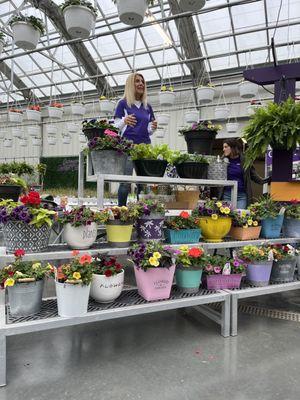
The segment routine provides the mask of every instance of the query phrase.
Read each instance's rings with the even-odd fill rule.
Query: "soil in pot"
[[[207,179],[208,168],[208,164],[206,163],[201,163],[188,161],[183,163],[175,165],[178,174],[180,178],[195,179]]]
[[[19,197],[21,193],[21,186],[15,185],[0,185],[0,199],[10,199],[16,202],[17,202]]]
[[[184,132],[184,136],[187,144],[188,153],[194,154],[193,153],[210,155],[212,152],[213,146],[217,132],[215,131],[205,130],[191,131]]]
[[[146,176],[163,177],[164,174],[168,163],[164,160],[138,159],[140,160],[135,160],[133,161],[135,170],[137,175],[140,176]]]

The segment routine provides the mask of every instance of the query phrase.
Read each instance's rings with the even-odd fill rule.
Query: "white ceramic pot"
[[[91,247],[96,240],[97,236],[97,225],[94,221],[90,225],[74,227],[69,223],[64,226],[64,240],[70,248],[75,249],[87,249]]]
[[[7,138],[3,140],[5,141],[4,142],[3,146],[7,148],[11,148],[12,146],[12,139],[8,138]]]
[[[21,48],[25,50],[32,50],[36,48],[39,40],[40,38],[40,30],[36,29],[30,24],[24,21],[17,21],[12,24],[11,27],[13,34],[13,39],[16,46]]]
[[[86,109],[84,105],[80,103],[75,103],[71,104],[71,113],[74,115],[79,115],[81,116],[85,114]]]
[[[80,38],[85,39],[89,37],[91,32],[95,28],[96,15],[87,7],[79,5],[70,5],[64,9],[63,13],[67,30],[70,35],[74,38]]]
[[[199,103],[205,103],[203,104],[211,103],[213,100],[215,93],[215,88],[211,87],[200,87],[196,89],[197,97]]]
[[[41,112],[39,111],[27,109],[26,112],[26,118],[28,121],[41,122]]]
[[[242,81],[244,82],[240,82],[238,86],[239,88],[240,97],[245,98],[252,98],[257,96],[258,92],[258,85],[249,81]]]
[[[47,141],[49,145],[56,145],[57,140],[56,136],[52,135],[48,135],[47,137]]]
[[[146,0],[117,0],[117,4],[118,14],[120,19],[124,24],[134,26],[140,25],[143,21],[148,5]]]
[[[27,138],[23,138],[19,140],[19,145],[23,147],[27,147],[28,143],[28,142]]]
[[[99,101],[100,111],[103,113],[112,115],[114,113],[115,105],[116,107],[116,102],[112,100],[101,100]]]
[[[107,277],[104,275],[93,274],[93,277],[91,285],[90,296],[98,302],[103,303],[108,303],[112,302],[119,297],[123,289],[124,283],[124,270],[123,270],[115,276]]]
[[[48,106],[48,117],[54,119],[61,119],[63,115],[63,108],[54,107]]]
[[[49,135],[56,135],[57,131],[57,125],[53,124],[54,125],[50,124],[48,125],[46,125],[46,133]]]
[[[225,106],[216,106],[214,111],[214,115],[216,120],[226,120],[228,118],[229,114],[229,108]]]
[[[230,123],[229,121],[226,125],[226,129],[228,133],[233,133],[237,132],[239,127],[239,123],[235,122]]]
[[[184,120],[186,124],[197,123],[199,119],[199,112],[196,110],[192,110],[190,111],[186,111],[184,114]]]
[[[170,119],[170,115],[168,114],[159,114],[156,119],[157,119],[158,126],[162,125],[163,126],[167,126],[169,123]]]
[[[247,106],[247,112],[249,116],[253,115],[255,113],[256,109],[260,108],[263,106],[259,104],[251,104]]]
[[[42,140],[40,138],[36,137],[32,137],[32,142],[33,146],[41,146],[42,142]]]
[[[170,106],[174,105],[176,97],[176,93],[169,91],[160,91],[159,94],[159,101],[161,106]]]
[[[74,123],[67,123],[67,128],[68,132],[76,133],[78,130],[78,125]]]
[[[74,317],[81,316],[87,313],[88,302],[89,298],[90,289],[90,285],[73,284],[61,283],[56,281],[55,283],[57,299],[58,315],[62,317]]]
[[[179,5],[183,11],[187,12],[188,11],[197,11],[201,9],[205,6],[206,0],[179,0]]]
[[[86,144],[87,141],[85,135],[83,134],[79,134],[79,143],[84,144]]]
[[[11,129],[12,135],[12,137],[19,138],[22,136],[22,130],[19,128],[13,128]]]
[[[0,57],[1,55],[2,54],[5,43],[4,40],[0,39]]]
[[[23,113],[13,112],[14,111],[9,111],[8,114],[8,120],[11,122],[18,123],[22,123],[23,119]]]
[[[72,138],[68,133],[67,135],[63,135],[63,141],[62,139],[63,144],[70,144],[72,139]]]

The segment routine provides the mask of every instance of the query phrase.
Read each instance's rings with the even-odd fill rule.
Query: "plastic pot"
[[[72,123],[67,123],[67,128],[68,132],[72,133],[76,133],[78,130],[78,125],[74,123],[70,122]]]
[[[215,89],[212,87],[200,87],[196,89],[197,98],[199,103],[205,104],[210,103],[212,102],[215,94]]]
[[[63,141],[62,139],[63,144],[70,144],[72,139],[73,138],[69,135],[63,135]]]
[[[196,110],[191,110],[193,111],[189,111],[185,112],[184,117],[185,123],[189,124],[193,123],[197,123],[199,119],[199,112]]]
[[[176,93],[175,93],[171,91],[160,91],[159,94],[159,102],[161,106],[170,106],[174,105],[176,97]]]
[[[261,226],[256,226],[258,227],[250,227],[246,228],[240,227],[231,227],[229,234],[230,237],[237,240],[249,240],[258,239],[260,235],[261,230]]]
[[[121,272],[113,276],[107,277],[105,275],[93,274],[93,277],[91,285],[90,296],[96,301],[102,303],[108,303],[112,302],[119,297],[123,289],[124,283],[124,269]]]
[[[50,125],[46,125],[46,133],[49,135],[56,135],[57,131],[57,127],[56,125],[48,124]]]
[[[124,175],[125,171],[127,156],[126,154],[120,154],[116,151],[112,150],[95,150],[90,152],[94,173],[95,174],[105,174]]]
[[[19,138],[22,136],[22,130],[19,128],[12,128],[12,137]]]
[[[28,146],[28,142],[27,138],[23,138],[19,140],[19,145],[23,147],[27,147]]]
[[[80,103],[75,103],[71,104],[71,113],[74,115],[78,115],[83,116],[85,113],[86,109],[84,105]]]
[[[294,280],[294,276],[296,265],[297,262],[296,257],[291,257],[281,260],[277,260],[279,261],[274,260],[273,263],[270,281],[276,283],[283,283],[290,282]]]
[[[202,130],[192,130],[183,133],[185,140],[187,144],[188,153],[193,154],[193,153],[202,154],[208,154],[208,155],[212,154],[213,145],[216,137],[217,133],[216,131]]]
[[[241,283],[242,275],[243,274],[234,274],[226,275],[218,274],[214,274],[212,275],[206,275],[204,279],[203,280],[204,286],[209,290],[215,290],[230,289],[239,288]]]
[[[107,240],[109,245],[112,247],[119,247],[121,248],[128,247],[130,244],[132,233],[133,227],[133,223],[129,222],[122,222],[118,220],[110,220],[106,225]]]
[[[8,120],[11,122],[18,123],[22,123],[23,119],[23,113],[10,111],[8,113]]]
[[[238,131],[239,127],[239,123],[236,122],[232,123],[228,122],[226,125],[226,129],[228,133],[236,133]]]
[[[201,229],[202,235],[205,241],[212,242],[221,242],[225,236],[229,233],[231,226],[232,220],[228,217],[218,217],[218,219],[214,220],[210,217],[200,217],[199,221],[199,225]]]
[[[89,37],[91,32],[95,26],[96,16],[92,10],[87,7],[79,5],[70,5],[63,10],[63,13],[67,30],[70,35],[74,38],[78,38],[85,39]]]
[[[103,113],[113,115],[116,104],[116,102],[112,100],[110,100],[104,99],[106,100],[101,100],[99,101],[100,111]]]
[[[164,235],[167,243],[174,244],[183,244],[198,243],[201,235],[201,233],[200,229],[183,229],[179,230],[165,229],[164,231]]]
[[[33,137],[37,137],[41,138],[41,130],[39,126],[31,126],[27,128],[28,135]]]
[[[214,111],[215,119],[218,120],[226,120],[228,118],[229,114],[229,108],[227,107],[221,106],[217,106]]]
[[[21,186],[15,185],[0,185],[0,199],[10,199],[16,202],[17,202],[19,197],[21,193]]]
[[[155,215],[151,214],[148,216],[142,216],[144,217],[138,219],[136,225],[137,236],[139,240],[144,241],[155,240],[159,241],[162,240],[163,235],[164,215],[158,214]]]
[[[256,262],[252,262],[247,265],[246,272],[246,277],[248,282],[252,285],[258,287],[263,286],[267,286],[269,283],[272,267],[272,261],[258,261]]]
[[[42,145],[42,141],[41,138],[36,137],[32,137],[32,142],[33,146],[40,146]]]
[[[36,48],[41,34],[39,30],[34,28],[31,24],[24,21],[17,21],[12,24],[11,27],[13,34],[13,39],[16,46],[21,48],[25,50],[32,50]]]
[[[54,119],[61,119],[63,115],[63,108],[54,107],[50,106],[48,106],[48,117]]]
[[[8,138],[4,139],[4,141],[3,146],[7,148],[11,148],[12,146],[12,139]]]
[[[26,117],[28,121],[41,122],[41,112],[39,111],[27,109],[25,112],[26,113]]]
[[[136,173],[139,176],[148,176],[159,177],[163,177],[168,163],[164,160],[138,159],[140,160],[134,160],[133,162]]]
[[[202,269],[193,269],[181,267],[182,268],[176,268],[175,276],[176,278],[176,284],[177,286],[180,290],[181,291],[185,293],[198,293],[201,282],[202,274]]]
[[[40,311],[41,307],[43,290],[44,286],[44,280],[37,280],[39,281],[29,282],[15,283],[15,285],[7,288],[8,290],[8,296],[10,308],[10,314],[14,317],[25,317],[36,314]]]
[[[158,114],[156,120],[157,118],[157,121],[158,125],[167,126],[169,123],[170,119],[170,115],[168,114]]]
[[[121,22],[127,25],[135,26],[140,25],[143,21],[148,5],[146,0],[117,0],[117,4],[118,14]]]
[[[258,85],[249,81],[243,81],[238,84],[239,91],[240,95],[240,97],[245,98],[252,98],[257,96],[258,92]]]
[[[70,248],[75,249],[87,249],[91,247],[96,240],[97,236],[97,225],[94,221],[89,225],[84,225],[77,227],[75,227],[68,223],[64,226],[64,240]]]
[[[57,299],[58,315],[62,317],[76,317],[81,316],[87,313],[88,304],[90,289],[91,285],[71,284],[66,283],[62,283],[55,281],[55,284]]]
[[[208,168],[208,164],[207,163],[203,163],[190,161],[189,161],[184,162],[179,164],[175,164],[176,169],[178,174],[180,178],[197,179],[207,179]]]

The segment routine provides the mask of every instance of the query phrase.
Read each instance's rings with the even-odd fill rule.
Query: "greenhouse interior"
[[[99,400],[212,400],[299,400],[300,351],[297,344],[300,323],[300,0],[0,0],[0,400]]]

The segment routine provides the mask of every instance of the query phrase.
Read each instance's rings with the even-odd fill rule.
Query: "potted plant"
[[[206,84],[208,85],[201,85],[196,89],[196,93],[197,97],[199,103],[203,104],[207,104],[212,102],[215,94],[215,89],[213,84],[211,83]]]
[[[193,217],[186,211],[182,211],[178,216],[172,217],[165,220],[165,225],[164,234],[167,242],[173,244],[181,244],[198,243],[201,235],[201,232],[199,228],[199,222],[197,218]]]
[[[21,247],[27,252],[40,252],[46,248],[47,248],[49,240],[51,228],[56,211],[46,209],[41,203],[41,199],[38,192],[31,191],[26,195],[20,197],[20,202],[14,202],[10,200],[4,200],[0,202],[0,222],[3,226],[3,233],[5,245],[8,251],[12,252]]]
[[[179,248],[179,250],[175,250],[176,258],[176,270],[175,274],[177,287],[183,292],[188,293],[195,293],[199,291],[199,287],[201,283],[202,273],[203,268],[205,264],[205,259],[204,252],[203,248],[199,247],[194,247],[190,248],[186,245],[184,245]]]
[[[146,243],[137,243],[132,245],[128,252],[130,259],[134,266],[134,270],[138,291],[138,292],[144,299],[148,301],[167,299],[171,296],[170,295],[175,269],[174,255],[172,250],[168,246],[164,246],[156,241],[150,241]]]
[[[64,211],[62,216],[57,219],[63,226],[64,240],[70,248],[75,249],[87,249],[91,247],[96,240],[97,236],[97,229],[98,213],[94,212],[90,208],[83,206],[73,208],[69,211]]]
[[[179,152],[174,152],[172,159],[172,163],[176,168],[178,174],[180,178],[197,179],[207,179],[208,167],[208,161],[202,155],[198,154],[192,154],[184,153],[177,151]]]
[[[133,161],[134,166],[137,176],[150,176],[161,177],[164,175],[167,165],[171,160],[172,152],[167,144],[156,145],[146,144],[141,143],[134,145],[130,152],[130,155]]]
[[[112,115],[113,115],[116,104],[116,103],[117,102],[112,99],[106,98],[106,96],[102,95],[99,100],[100,111],[105,114]]]
[[[174,93],[174,89],[173,86],[169,85],[170,86],[163,85],[159,93],[159,102],[161,106],[173,106],[175,102],[176,97],[176,93]]]
[[[161,240],[163,235],[163,227],[165,215],[165,207],[163,203],[156,200],[150,199],[146,199],[143,201],[138,201],[137,205],[139,216],[137,220],[136,227],[138,238],[143,241],[156,240]]]
[[[51,267],[49,264],[43,265],[39,262],[23,261],[23,257],[26,252],[22,249],[17,249],[14,253],[15,257],[15,261],[0,269],[0,288],[6,288],[8,296],[10,315],[14,317],[26,317],[38,313],[41,308],[42,296],[44,284],[44,277],[48,275],[51,271]]]
[[[239,259],[240,258],[228,259],[227,257],[216,255],[209,255],[206,259],[206,263],[203,272],[203,282],[208,290],[232,289],[240,287],[242,277],[246,269],[246,265],[244,261]]]
[[[28,121],[39,122],[41,122],[41,107],[38,105],[32,104],[34,105],[28,105],[26,111],[26,117]]]
[[[18,123],[22,123],[23,119],[23,111],[21,109],[14,107],[10,107],[8,113],[8,120],[11,122]]]
[[[182,10],[183,11],[187,12],[188,11],[197,11],[201,9],[205,6],[206,0],[179,0],[179,5]]]
[[[120,21],[127,25],[136,26],[142,23],[148,6],[154,4],[155,0],[112,0],[117,6]]]
[[[14,16],[10,19],[9,23],[11,27],[13,35],[13,38],[15,45],[25,50],[31,50],[35,49],[37,45],[41,35],[45,34],[45,27],[42,19],[38,18],[34,16],[26,16],[19,14]]]
[[[108,256],[99,254],[93,258],[93,276],[91,286],[90,296],[96,301],[102,303],[108,303],[112,302],[119,297],[123,289],[124,283],[124,269],[122,265],[118,263],[115,257]]]
[[[270,239],[271,238],[279,238],[280,236],[282,226],[284,217],[284,210],[278,202],[274,201],[270,195],[260,197],[258,201],[250,205],[249,209],[252,214],[255,215],[258,220],[261,220],[262,229],[261,230],[261,237]]]
[[[262,107],[263,107],[262,101],[254,99],[252,100],[251,100],[249,105],[247,107],[247,112],[249,116],[250,116],[254,115],[256,110]]]
[[[214,116],[216,120],[227,120],[227,119],[229,116],[230,109],[229,108],[226,104],[224,105],[217,105],[214,110]]]
[[[270,250],[272,251],[274,260],[273,263],[270,280],[274,283],[283,283],[290,282],[294,280],[295,267],[297,262],[296,257],[296,249],[292,246],[288,244],[285,245],[283,244],[270,245]]]
[[[22,191],[26,191],[27,189],[27,185],[25,181],[21,178],[13,175],[9,175],[0,175],[0,199],[10,199],[13,201],[17,202]]]
[[[224,237],[229,233],[231,227],[232,219],[232,212],[231,205],[226,202],[222,201],[208,200],[204,204],[200,204],[192,213],[193,217],[199,218],[199,225],[201,229],[202,234],[205,240],[211,242],[221,242]]]
[[[253,214],[245,210],[237,210],[232,212],[232,226],[230,230],[229,235],[232,239],[239,240],[247,240],[258,239],[260,235],[261,229],[260,222],[258,218]]]
[[[159,126],[168,126],[170,119],[170,114],[166,113],[159,113],[156,117],[158,125]]]
[[[245,168],[249,167],[259,156],[263,156],[266,154],[269,144],[274,149],[281,149],[290,150],[296,148],[297,144],[300,140],[300,104],[296,104],[292,98],[290,98],[284,102],[279,104],[270,102],[267,106],[257,109],[244,130],[244,138],[247,142],[247,149],[245,153]]]
[[[60,6],[62,10],[66,26],[68,32],[72,38],[78,38],[85,39],[89,37],[91,32],[94,28],[97,15],[97,10],[90,1],[82,0],[65,0],[65,2]]]
[[[104,133],[103,137],[95,137],[88,142],[88,146],[85,153],[90,153],[94,174],[109,174],[124,175],[127,156],[130,152],[132,148],[132,142],[122,137],[113,131],[106,129]]]
[[[215,125],[208,121],[200,121],[197,123],[195,123],[190,126],[186,127],[179,131],[184,137],[187,144],[188,153],[208,154],[212,154],[212,150],[216,135],[218,130],[222,128],[220,125]]]
[[[257,96],[258,92],[258,85],[254,83],[249,81],[243,80],[238,85],[240,97],[248,99],[248,98],[252,98]]]
[[[86,110],[86,108],[83,102],[77,101],[73,101],[71,104],[71,111],[72,115],[84,116],[83,115],[85,114]]]
[[[58,315],[62,317],[76,317],[81,316],[87,313],[88,303],[91,283],[93,274],[93,262],[92,257],[88,254],[79,255],[79,251],[73,250],[72,254],[74,258],[71,259],[70,262],[63,264],[57,268],[54,267],[55,286],[56,290],[58,311]]]
[[[107,129],[116,133],[117,133],[117,129],[112,125],[108,123],[109,122],[105,119],[98,120],[94,119],[90,119],[92,120],[84,120],[82,123],[82,130],[85,136],[90,140],[94,138],[95,137],[100,137],[104,136],[104,133]]]
[[[292,199],[289,203],[289,204],[285,206],[285,215],[282,229],[284,237],[293,237],[300,238],[300,201],[296,199]]]
[[[273,260],[273,253],[268,247],[247,245],[243,247],[239,253],[239,257],[247,264],[246,272],[246,276],[247,280],[251,285],[256,286],[267,286],[269,283],[272,268]]]
[[[63,105],[61,102],[55,101],[51,101],[49,106],[48,107],[48,117],[54,119],[61,119],[63,115]]]
[[[197,110],[189,110],[184,113],[184,119],[186,124],[190,124],[197,123],[197,122],[199,119],[199,111]]]
[[[3,51],[3,49],[5,45],[5,36],[3,32],[0,32],[0,57]]]
[[[4,163],[0,164],[0,174],[9,174],[11,173],[16,175],[19,176],[26,174],[27,175],[32,175],[34,172],[34,167],[31,165],[25,162],[18,162],[14,161],[10,163]]]
[[[129,246],[132,234],[133,225],[139,215],[139,209],[135,203],[128,203],[128,205],[120,207],[116,206],[102,210],[99,214],[99,223],[105,224],[106,228],[107,238],[108,244],[112,247],[120,247],[124,248]]]

